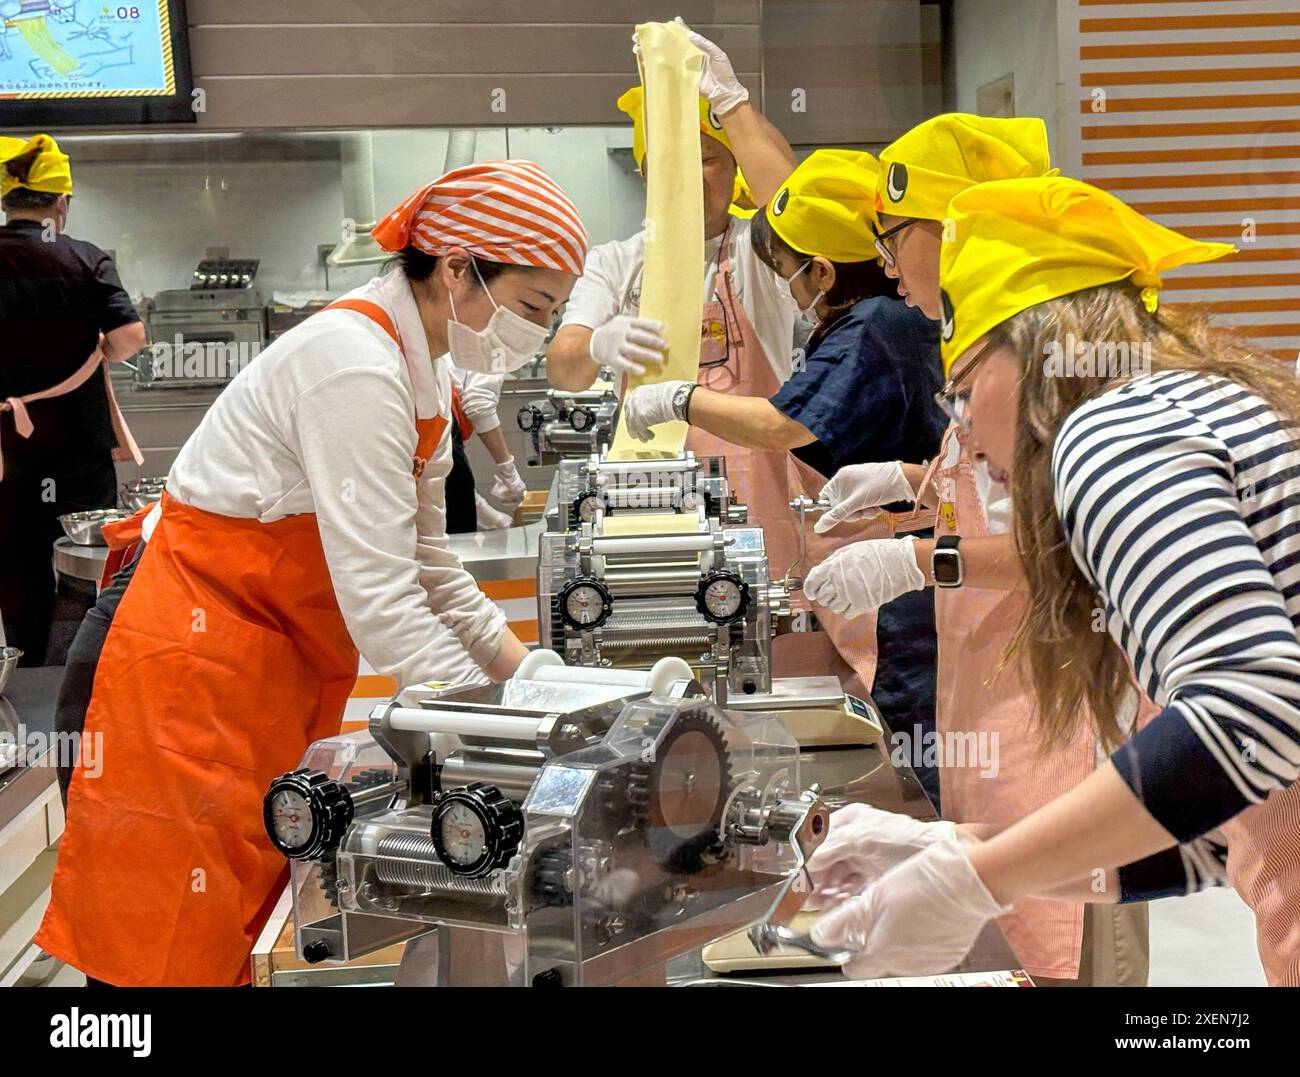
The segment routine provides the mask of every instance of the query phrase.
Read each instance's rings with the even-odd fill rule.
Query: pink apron
[[[0,412],[13,411],[15,428],[19,437],[30,438],[35,428],[26,407],[28,403],[60,397],[72,392],[88,381],[97,369],[102,369],[111,421],[116,441],[112,454],[114,461],[132,460],[138,465],[143,464],[143,457],[132,436],[117,402],[110,377],[108,360],[99,346],[73,374],[50,388],[20,397],[11,397],[0,401]],[[0,481],[4,476],[3,459],[0,456]]]
[[[1006,648],[1026,609],[1025,593],[964,587],[935,589],[935,617],[938,642],[936,729],[940,736],[967,734],[989,737],[998,763],[997,775],[983,776],[979,766],[940,766],[941,799],[945,817],[956,822],[1011,824],[1053,800],[1086,778],[1096,768],[1096,740],[1091,731],[1078,737],[1070,746],[1045,754],[1040,751],[1033,692],[1015,664],[997,672]],[[1078,977],[1085,908],[1082,903],[1027,898],[999,923],[1026,971],[1039,976],[1070,978]],[[990,534],[963,437],[950,427],[936,460],[935,483],[940,499],[934,536],[958,533],[965,537]],[[951,461],[954,437],[961,446],[954,465]]]
[[[716,301],[705,304],[702,326],[702,363],[697,380],[700,386],[731,395],[771,398],[782,386],[734,289],[728,245],[729,227],[719,249],[719,264],[715,280]],[[727,473],[733,496],[748,506],[748,524],[762,527],[771,579],[783,579],[797,552],[795,520],[788,504],[792,497],[787,479],[788,452],[755,450],[738,446],[691,426],[685,445],[699,456],[721,455],[726,458]],[[724,326],[727,360],[719,365],[705,365],[716,352],[719,321]]]
[[[1273,986],[1300,987],[1300,782],[1285,790],[1272,793],[1263,803],[1250,807],[1219,828],[1228,843],[1227,872],[1232,885],[1256,916],[1257,945],[1268,982]]]
[[[851,669],[854,678],[843,685],[851,694],[870,693],[874,680],[878,657],[876,636],[877,618],[875,612],[851,618],[819,606],[815,609],[818,622],[844,664]],[[870,520],[843,523],[820,535],[812,529],[816,516],[809,516],[806,525],[806,551],[804,560],[794,574],[805,579],[809,570],[846,545],[865,540],[893,538],[898,532],[930,528],[934,521],[930,514],[900,516],[885,511]],[[791,497],[801,494],[816,500],[828,479],[790,453],[788,478]],[[808,605],[805,598],[799,604]]]

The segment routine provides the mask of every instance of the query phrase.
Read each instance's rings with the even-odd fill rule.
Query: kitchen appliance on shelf
[[[189,288],[160,291],[147,306],[147,330],[150,344],[139,357],[135,380],[137,388],[207,388],[225,385],[258,354],[267,341],[265,299],[254,283],[259,264],[257,259],[232,259],[223,257],[203,259],[195,269]]]

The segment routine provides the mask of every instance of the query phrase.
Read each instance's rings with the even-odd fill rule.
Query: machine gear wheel
[[[332,907],[338,908],[337,884],[338,880],[337,850],[319,860],[318,882],[326,899]],[[394,774],[390,769],[379,768],[359,771],[352,780],[344,784],[344,788],[350,793],[356,793],[366,788],[393,780]]]
[[[671,870],[692,874],[725,855],[725,844],[721,833],[722,813],[731,790],[731,767],[724,732],[707,709],[699,708],[650,720],[642,731],[646,741],[657,740],[666,722],[673,721],[668,733],[658,744],[653,761],[636,763],[628,773],[626,792],[633,822],[657,861]]]

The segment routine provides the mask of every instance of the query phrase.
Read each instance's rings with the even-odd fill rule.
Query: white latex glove
[[[624,425],[630,435],[640,441],[649,441],[652,437],[652,426],[675,420],[672,404],[673,397],[678,388],[689,383],[682,380],[673,380],[665,382],[639,386],[628,393],[622,404]]]
[[[512,456],[507,461],[497,464],[495,470],[495,478],[489,493],[507,509],[513,509],[521,504],[527,491],[526,485],[519,472]]]
[[[739,83],[730,60],[721,48],[708,39],[690,29],[679,15],[674,21],[686,28],[690,42],[704,54],[700,83],[700,92],[708,101],[715,114],[720,117],[749,99],[749,92]]]
[[[842,468],[824,485],[821,495],[832,507],[820,516],[814,527],[815,533],[823,533],[844,522],[870,519],[879,514],[883,505],[901,501],[912,501],[915,494],[899,462],[853,464]]]
[[[959,840],[954,836],[936,842],[890,869],[859,896],[822,915],[812,928],[812,939],[821,946],[852,951],[856,955],[841,968],[846,975],[855,979],[926,975],[950,971],[965,957],[988,921],[1006,913],[1011,907],[998,905],[973,868]]]
[[[657,369],[663,364],[668,343],[662,335],[666,327],[661,321],[625,315],[617,315],[593,331],[589,347],[590,356],[598,365],[611,367],[618,373],[643,375],[649,366]]]
[[[479,530],[486,530],[507,529],[513,525],[511,516],[498,510],[485,500],[482,495],[476,492],[475,496],[476,510],[476,522]]]
[[[868,539],[842,547],[811,570],[804,581],[803,590],[810,600],[851,618],[875,611],[885,604],[911,591],[921,590],[925,585],[925,578],[916,564],[912,536],[893,539]]]
[[[814,887],[805,906],[811,909],[830,908],[861,893],[863,889],[889,869],[933,843],[956,836],[956,824],[946,821],[923,822],[902,814],[880,810],[865,804],[850,804],[831,814],[828,837],[809,860],[808,871]]]

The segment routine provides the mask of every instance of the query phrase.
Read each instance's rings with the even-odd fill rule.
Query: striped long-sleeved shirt
[[[1300,762],[1300,456],[1274,412],[1258,397],[1224,379],[1176,371],[1138,379],[1091,400],[1068,417],[1053,448],[1056,507],[1076,561],[1104,599],[1109,631],[1131,658],[1139,682],[1163,710],[1111,758],[1116,768],[1155,819],[1183,844],[1120,872],[1125,900],[1192,891],[1223,881],[1224,846],[1213,828],[1297,780]]]

